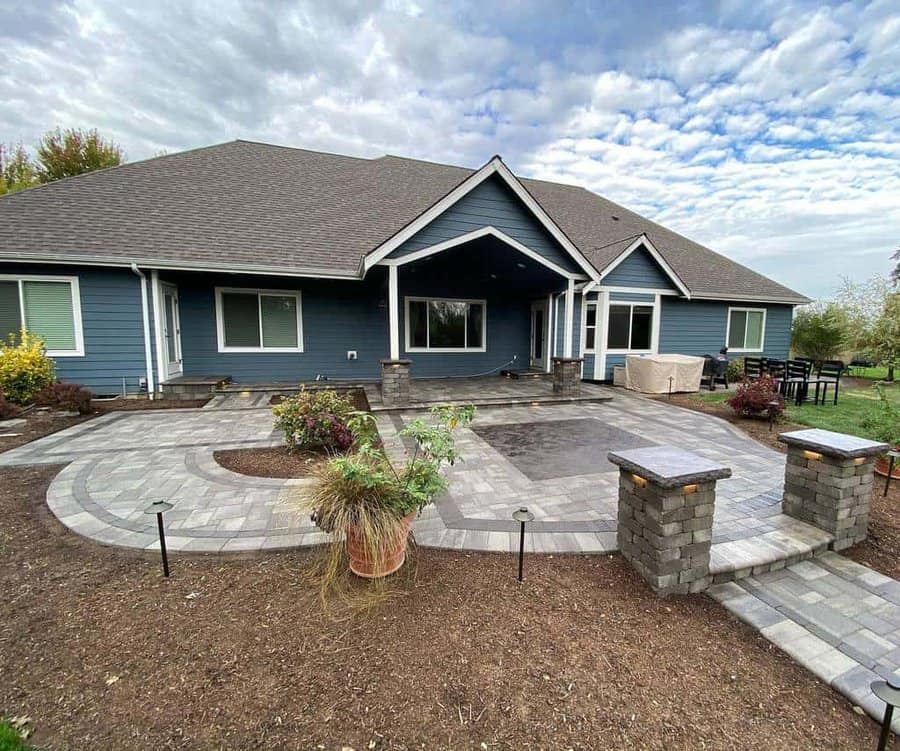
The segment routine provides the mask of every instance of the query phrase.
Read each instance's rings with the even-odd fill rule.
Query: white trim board
[[[630,255],[635,251],[643,247],[660,266],[673,283],[686,298],[691,299],[690,291],[664,259],[649,239],[646,234],[641,234],[615,259],[603,269],[599,278],[601,282],[605,278]]]
[[[489,225],[428,247],[412,252],[401,257],[381,260],[376,264],[391,267],[398,267],[430,256],[443,251],[487,236],[494,237],[535,261],[569,280],[585,279],[585,275],[569,272],[493,226]]]
[[[215,287],[215,304],[217,339],[217,351],[221,354],[228,354],[253,353],[258,354],[303,353],[302,299],[300,290],[282,290],[247,288]],[[222,293],[231,293],[251,295],[256,293],[258,304],[260,308],[259,318],[260,336],[260,345],[256,347],[225,347]],[[297,347],[263,347],[263,340],[261,302],[261,296],[296,297],[297,338]]]
[[[28,328],[25,306],[23,282],[31,281],[40,282],[56,282],[69,284],[72,303],[73,329],[75,349],[71,350],[47,350],[46,354],[52,358],[85,357],[85,346],[80,294],[80,285],[78,276],[68,276],[25,274],[0,274],[0,281],[18,281],[19,312],[21,324]]]
[[[366,255],[362,263],[362,275],[396,249],[483,182],[494,174],[498,175],[525,205],[535,217],[583,270],[588,277],[595,280],[599,278],[596,270],[502,161],[499,156],[494,156],[491,160],[463,181],[455,188],[386,241]]]

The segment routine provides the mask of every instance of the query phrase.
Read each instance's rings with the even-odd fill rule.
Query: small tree
[[[818,363],[827,360],[836,359],[847,345],[850,338],[849,320],[846,311],[836,303],[828,303],[823,306],[812,305],[797,311],[792,326],[792,346],[794,350]]]
[[[78,129],[68,129],[63,131],[58,128],[45,134],[37,148],[38,174],[40,181],[44,183],[100,169],[120,165],[123,161],[123,151],[117,144],[102,138],[96,130],[83,131]]]
[[[24,148],[21,144],[14,145],[6,145],[0,144],[0,195],[18,191],[38,184],[37,169]]]
[[[887,367],[888,371],[887,380],[894,380],[894,370],[900,365],[900,293],[895,292],[888,297],[881,313],[872,325],[865,343],[867,350],[879,365]]]

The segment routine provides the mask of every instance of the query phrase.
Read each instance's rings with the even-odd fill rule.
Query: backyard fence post
[[[703,591],[712,583],[709,571],[716,481],[731,476],[731,469],[700,456],[672,446],[658,446],[610,453],[607,458],[620,469],[617,536],[618,546],[624,558],[632,564],[659,596]]]
[[[868,519],[874,488],[874,459],[889,449],[888,445],[844,434],[818,429],[809,429],[780,434],[777,439],[787,445],[788,453],[785,470],[785,485],[782,506],[784,513],[819,528],[833,536],[832,550],[842,550],[864,540],[868,530]]]

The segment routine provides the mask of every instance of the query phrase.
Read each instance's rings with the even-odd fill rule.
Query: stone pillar
[[[382,378],[381,383],[383,404],[387,407],[403,406],[409,403],[410,360],[396,359],[385,359],[381,361],[382,371]]]
[[[621,555],[633,565],[659,596],[703,591],[712,583],[709,570],[716,481],[731,476],[731,469],[671,445],[608,453],[608,460],[620,468],[617,539]]]
[[[581,369],[582,359],[578,358],[564,357],[552,357],[553,369],[553,392],[564,396],[576,394],[579,390],[581,379]]]
[[[788,453],[785,474],[785,486],[782,507],[784,513],[820,528],[833,536],[832,550],[841,550],[864,540],[867,536],[868,518],[873,492],[874,461],[876,456],[890,450],[888,445],[844,434],[818,429],[810,429],[779,434],[778,440],[788,445]]]

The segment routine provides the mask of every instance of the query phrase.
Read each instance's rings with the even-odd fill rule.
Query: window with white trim
[[[463,300],[424,298],[406,298],[406,351],[481,352],[485,351],[486,326],[486,303],[482,300]]]
[[[84,356],[84,349],[78,281],[76,277],[53,277],[0,275],[0,339],[5,342],[18,336],[23,327],[43,339],[48,354],[54,357]]]
[[[216,289],[216,304],[219,352],[303,352],[301,299],[300,292],[293,291],[239,289],[220,289]]]
[[[597,311],[598,307],[596,303],[588,303],[585,308],[585,335],[584,352],[591,352],[595,351],[596,341]]]
[[[611,351],[634,352],[649,352],[652,348],[652,334],[654,309],[654,305],[613,303],[609,305],[607,332],[607,349]]]
[[[729,350],[749,352],[762,352],[764,345],[764,337],[766,317],[766,308],[729,308],[726,341]]]

